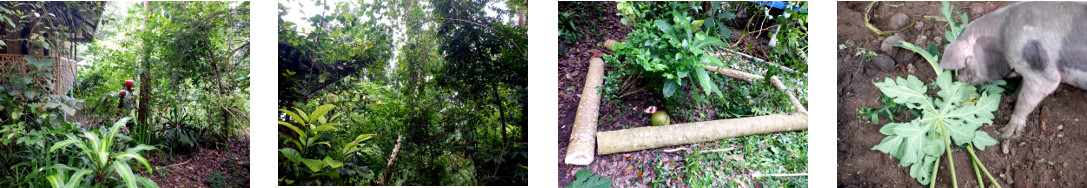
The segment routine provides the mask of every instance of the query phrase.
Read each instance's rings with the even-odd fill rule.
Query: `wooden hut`
[[[78,43],[93,41],[95,32],[99,23],[99,19],[104,8],[104,2],[58,2],[0,2],[0,43],[0,82],[6,82],[12,77],[29,73],[26,66],[18,66],[26,64],[28,56],[38,60],[47,60],[52,62],[50,73],[52,80],[35,80],[35,83],[50,89],[50,94],[63,94],[71,89],[78,74],[75,58],[76,47]]]

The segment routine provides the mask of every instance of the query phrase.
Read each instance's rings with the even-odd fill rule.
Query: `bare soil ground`
[[[897,166],[898,161],[887,154],[870,149],[886,136],[878,132],[882,126],[857,117],[860,107],[874,108],[884,105],[879,101],[880,91],[872,84],[887,77],[904,77],[911,74],[928,83],[936,79],[930,65],[914,53],[901,49],[893,55],[880,50],[880,43],[889,36],[879,36],[864,26],[864,11],[869,2],[838,2],[837,39],[838,44],[846,44],[849,48],[838,51],[838,152],[838,187],[917,187],[922,185],[908,175],[908,168]],[[1028,118],[1027,127],[1023,135],[978,152],[979,158],[1003,187],[1087,187],[1087,138],[1087,129],[1083,128],[1087,118],[1087,111],[1082,110],[1087,104],[1087,92],[1068,85],[1062,85],[1056,92],[1045,99],[1042,103]],[[949,30],[947,23],[934,21],[923,16],[940,16],[940,2],[882,2],[870,12],[872,24],[883,30],[889,30],[889,19],[896,13],[908,14],[910,22],[920,22],[901,33],[905,40],[915,44],[937,43],[942,47],[948,43],[943,37],[944,30]],[[986,125],[979,129],[997,137],[1012,112],[1014,89],[1005,92],[994,120],[997,125]],[[959,186],[978,187],[970,161],[970,156],[964,151],[960,150],[953,153]],[[1011,2],[952,2],[958,11],[967,13],[971,21]],[[855,56],[857,48],[861,48],[891,57],[895,63],[893,67],[883,69],[861,56]],[[951,183],[946,157],[941,161],[936,183],[937,187],[949,187]],[[1010,152],[1005,154],[1001,150],[1001,144],[1009,144]],[[1007,79],[1010,85],[1018,85],[1020,78]],[[898,116],[895,121],[907,121],[907,116]],[[887,123],[884,115],[880,123]],[[901,4],[899,7],[886,6]]]
[[[147,158],[152,164],[154,175],[144,173],[140,175],[153,179],[161,187],[214,187],[218,181],[223,187],[249,187],[250,151],[248,136],[239,139],[232,138],[224,143],[216,145],[207,145],[190,154],[184,155],[165,155],[161,152],[156,152]]]

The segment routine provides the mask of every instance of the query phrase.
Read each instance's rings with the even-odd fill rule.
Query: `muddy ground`
[[[931,66],[917,55],[900,48],[895,52],[880,50],[880,43],[889,36],[879,36],[864,26],[864,11],[869,2],[838,2],[837,45],[845,44],[849,47],[838,51],[838,127],[837,131],[838,187],[920,187],[919,183],[908,175],[908,167],[897,167],[898,161],[887,154],[870,149],[885,137],[877,131],[883,126],[857,118],[860,107],[875,108],[884,105],[879,101],[880,91],[872,84],[887,77],[903,77],[912,74],[928,84],[936,78]],[[1087,120],[1087,111],[1082,110],[1087,104],[1087,92],[1064,84],[1045,100],[1030,116],[1023,135],[977,152],[979,158],[1003,187],[1087,187],[1087,129],[1083,126]],[[917,44],[938,43],[941,47],[949,43],[942,37],[945,30],[949,30],[948,24],[924,18],[924,16],[940,16],[940,2],[906,2],[899,7],[891,7],[886,5],[898,5],[903,2],[882,2],[871,11],[872,24],[883,30],[890,30],[890,18],[898,12],[908,16],[910,22],[920,22],[900,34],[905,40]],[[971,167],[969,155],[963,149],[953,152],[959,186],[978,187],[974,172]],[[1007,123],[1012,110],[1012,94],[1017,87],[1005,92],[994,120],[997,125],[986,125],[979,129],[995,137],[999,136],[1000,130]],[[966,12],[971,20],[1011,3],[983,2],[952,2],[958,12]],[[855,56],[858,47],[885,56],[893,61],[888,67],[861,56]],[[951,183],[945,156],[941,161],[936,183],[937,187],[949,187]],[[1010,144],[1010,152],[1006,154],[1001,151],[1000,144]],[[1012,85],[1018,85],[1020,78],[1006,79]],[[895,121],[907,121],[908,117],[899,115]],[[881,123],[887,123],[887,116],[881,116]]]
[[[564,162],[571,131],[588,69],[588,62],[591,58],[590,50],[607,51],[598,44],[610,39],[622,41],[634,28],[620,24],[620,17],[616,15],[616,2],[591,2],[592,6],[599,7],[601,19],[587,19],[588,25],[601,32],[597,34],[588,33],[588,28],[582,29],[583,34],[579,40],[565,44],[561,38],[556,41],[561,45],[565,45],[565,55],[561,51],[558,60],[558,111],[559,123],[557,127],[559,132],[558,165],[559,187],[570,184],[575,178],[577,171],[584,169],[592,169],[594,173],[614,180],[613,187],[648,187],[651,180],[661,181],[653,166],[660,163],[667,168],[675,169],[676,174],[671,174],[664,184],[670,187],[687,187],[680,169],[685,165],[682,161],[688,153],[682,152],[666,152],[665,150],[679,148],[678,146],[609,155],[597,156],[591,165],[584,166],[567,165]],[[642,111],[649,106],[659,106],[664,103],[660,93],[646,89],[627,96],[619,103],[603,100],[600,106],[600,121],[596,131],[608,131],[640,126],[649,126],[649,116]],[[750,49],[756,57],[766,59],[765,53],[769,50],[767,46],[769,40],[764,31],[761,35],[753,34],[745,38],[741,45]],[[559,12],[571,12],[568,2],[560,2]],[[732,21],[746,22],[748,17],[740,15]],[[605,76],[617,67],[605,65]],[[691,121],[673,117],[673,123],[685,123]],[[735,31],[730,42],[740,37],[741,32]],[[693,148],[689,145],[687,150],[714,149],[721,148]],[[743,29],[733,27],[734,31]],[[712,113],[706,117],[715,117]],[[711,146],[716,144],[705,144]]]

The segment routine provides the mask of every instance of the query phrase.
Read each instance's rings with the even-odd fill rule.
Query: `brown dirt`
[[[589,19],[590,26],[583,26],[581,39],[572,44],[566,43],[560,38],[558,43],[567,47],[566,54],[558,56],[558,82],[558,113],[559,121],[558,130],[559,134],[558,163],[559,187],[570,184],[575,178],[577,171],[584,169],[592,169],[593,173],[614,180],[613,187],[648,187],[651,180],[656,180],[660,177],[654,168],[657,164],[673,169],[678,175],[672,174],[665,184],[669,187],[688,187],[683,181],[686,177],[680,173],[686,153],[682,152],[667,152],[663,150],[679,148],[678,146],[608,155],[598,155],[590,165],[584,166],[568,165],[564,163],[567,148],[574,119],[584,84],[592,49],[606,51],[604,47],[597,44],[610,39],[622,41],[634,28],[620,24],[620,17],[616,15],[615,2],[580,2],[600,7],[602,19]],[[650,125],[649,115],[642,112],[649,106],[661,106],[664,102],[661,95],[653,90],[641,90],[627,96],[621,101],[602,100],[600,107],[600,120],[596,131],[607,131]],[[767,46],[769,39],[763,34],[750,34],[740,44],[741,51],[751,51],[754,56],[764,59],[768,58],[762,52],[769,50]],[[570,12],[569,2],[560,2],[559,12]],[[690,121],[702,121],[710,119],[696,120],[683,120],[673,117],[673,123],[684,123]],[[739,37],[741,28],[734,28],[732,41]],[[605,64],[605,76],[617,68]],[[590,29],[602,31],[597,35],[585,33]],[[734,20],[746,22],[748,18],[741,16]],[[707,148],[687,148],[696,150]],[[757,30],[754,25],[750,30]],[[714,117],[711,112],[707,117]]]
[[[249,187],[250,170],[249,155],[250,147],[247,136],[238,140],[232,138],[222,145],[217,146],[213,145],[200,148],[198,152],[186,155],[178,155],[172,156],[157,152],[147,158],[154,170],[154,175],[150,175],[145,172],[141,175],[152,179],[162,187],[210,187],[211,185],[207,180],[212,178],[215,172],[221,173],[221,179],[231,183],[228,187]]]
[[[886,137],[878,131],[882,126],[857,118],[860,107],[874,108],[883,105],[879,100],[880,92],[872,83],[882,81],[886,77],[903,77],[911,73],[926,83],[934,81],[935,76],[930,65],[912,52],[901,50],[893,58],[897,63],[892,69],[882,70],[860,56],[854,56],[857,47],[884,54],[879,48],[879,43],[888,36],[878,36],[864,26],[864,11],[869,2],[838,2],[838,44],[847,44],[850,48],[838,51],[838,153],[838,187],[915,187],[922,186],[908,174],[908,168],[897,166],[898,160],[870,148]],[[1003,187],[1083,187],[1087,186],[1087,157],[1087,131],[1079,128],[1087,118],[1087,112],[1081,109],[1087,105],[1087,92],[1068,85],[1062,85],[1056,92],[1045,99],[1042,105],[1030,115],[1026,130],[1021,137],[1010,140],[1001,140],[1001,145],[1009,141],[1012,149],[1007,155],[1002,152],[999,144],[977,152],[982,162]],[[872,24],[887,31],[888,19],[896,13],[903,13],[909,16],[911,21],[921,21],[924,26],[906,29],[902,34],[906,40],[916,44],[919,37],[925,36],[927,41],[938,42],[940,46],[947,45],[946,39],[942,39],[944,30],[949,30],[946,23],[921,18],[928,15],[939,16],[940,2],[906,2],[903,6],[895,8],[886,5],[897,5],[902,2],[885,2],[872,9]],[[978,187],[970,162],[969,154],[961,150],[953,152],[958,184],[967,187]],[[1010,3],[983,2],[952,2],[958,11],[967,13],[972,20]],[[1006,91],[996,114],[996,126],[984,126],[980,129],[995,137],[999,135],[1000,128],[1007,122],[1012,111],[1012,91]],[[951,185],[946,157],[942,157],[936,183],[937,187],[947,187]],[[1011,85],[1018,85],[1019,79],[1007,79]],[[907,116],[899,116],[895,121],[906,121]],[[1043,121],[1048,131],[1040,130]],[[882,116],[880,123],[887,122],[886,116]]]

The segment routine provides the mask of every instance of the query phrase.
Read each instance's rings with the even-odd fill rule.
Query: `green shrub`
[[[123,152],[118,152],[121,148],[114,148],[114,146],[124,146],[116,143],[118,136],[125,137],[117,132],[132,118],[125,117],[113,124],[111,127],[105,130],[99,129],[95,131],[82,131],[81,139],[70,133],[65,134],[68,139],[54,144],[49,150],[49,153],[71,145],[77,146],[78,155],[87,166],[82,168],[93,172],[94,176],[98,182],[106,182],[111,179],[115,179],[114,175],[119,176],[123,184],[127,187],[137,187],[137,184],[147,187],[158,187],[156,183],[145,177],[140,176],[133,173],[128,161],[134,159],[145,166],[149,173],[153,173],[150,165],[145,158],[140,155],[139,152],[149,150],[154,150],[155,148],[151,146],[141,144],[131,148],[125,148]],[[62,176],[59,172],[56,176]],[[111,171],[116,172],[116,174],[110,173]]]
[[[278,124],[288,128],[294,132],[288,133],[280,132],[280,136],[285,144],[294,147],[279,148],[279,153],[291,163],[280,162],[281,167],[286,168],[294,173],[281,174],[280,182],[289,185],[313,181],[320,183],[322,179],[332,180],[341,178],[341,170],[346,160],[356,155],[367,144],[361,143],[375,136],[372,134],[362,134],[342,143],[333,143],[335,138],[323,138],[327,132],[335,130],[343,124],[333,122],[343,113],[338,113],[328,118],[326,115],[335,108],[335,105],[327,104],[318,107],[308,114],[301,110],[296,108],[297,113],[284,109],[279,110],[291,118],[292,122],[280,121]]]
[[[665,97],[671,97],[679,87],[683,86],[685,78],[692,77],[707,95],[714,93],[721,95],[720,91],[716,85],[710,78],[709,72],[703,68],[707,65],[721,66],[723,63],[718,59],[704,52],[703,48],[718,45],[725,45],[719,38],[712,36],[701,30],[704,20],[691,20],[685,11],[671,10],[672,20],[654,20],[650,23],[635,25],[640,28],[628,34],[628,41],[622,42],[615,45],[616,53],[605,57],[609,62],[621,68],[650,75],[650,79],[663,79],[662,91]]]

